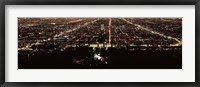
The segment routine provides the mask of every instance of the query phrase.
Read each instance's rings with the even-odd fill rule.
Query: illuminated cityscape
[[[182,18],[18,18],[18,68],[21,69],[182,69]]]

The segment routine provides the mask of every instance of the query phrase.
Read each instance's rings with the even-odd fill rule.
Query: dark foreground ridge
[[[155,48],[143,50],[132,50],[124,48],[119,49],[115,48],[109,48],[107,49],[103,48],[94,50],[93,48],[86,47],[82,47],[74,48],[76,47],[71,47],[62,52],[46,53],[41,53],[43,54],[38,53],[33,56],[30,58],[24,57],[19,55],[19,64],[18,68],[21,69],[182,69],[182,52],[180,48],[171,48],[174,50],[164,50],[166,51],[155,50]],[[100,53],[103,59],[95,59],[95,55],[96,53]]]

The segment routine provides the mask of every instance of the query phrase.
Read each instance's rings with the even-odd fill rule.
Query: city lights
[[[88,69],[94,68],[97,69],[99,68],[104,69],[145,69],[165,69],[182,68],[182,18],[18,18],[18,68],[23,69],[37,69],[41,68],[48,69],[83,69],[81,68]]]

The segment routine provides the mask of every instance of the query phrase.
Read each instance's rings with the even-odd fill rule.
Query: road
[[[82,25],[75,28],[63,31],[58,34],[55,35],[54,38],[57,38],[67,33],[69,33],[77,30],[90,24],[95,22],[99,20],[100,19],[95,19],[97,20],[92,20],[94,21],[87,22]],[[79,22],[80,22],[80,21],[79,20]]]
[[[109,45],[111,45],[111,32],[112,20],[113,19],[109,18]]]
[[[154,31],[150,29],[144,27],[138,24],[133,24],[133,23],[129,21],[124,18],[121,19],[123,20],[130,24],[138,27],[142,30],[149,32],[153,34],[156,34],[160,36],[168,39],[175,40],[176,41],[178,46],[182,45],[182,41],[181,41],[176,38],[169,36],[163,34],[156,31]]]

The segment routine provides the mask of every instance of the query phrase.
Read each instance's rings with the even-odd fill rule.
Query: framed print
[[[71,87],[86,86],[92,87],[93,86],[136,86],[153,87],[157,86],[182,87],[199,87],[199,23],[199,8],[200,10],[199,0],[166,0],[160,1],[154,0],[148,1],[150,0],[126,0],[122,1],[118,0],[97,0],[93,1],[89,0],[57,0],[59,1],[52,0],[48,1],[44,0],[38,1],[12,0],[1,1],[1,47],[1,58],[0,56],[1,66],[1,87],[20,87],[39,86],[62,87],[67,86]]]

